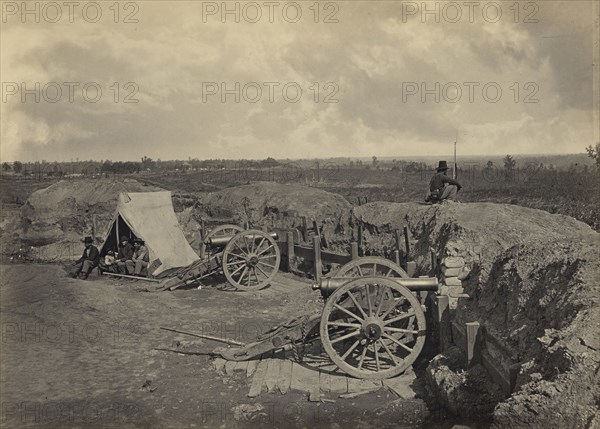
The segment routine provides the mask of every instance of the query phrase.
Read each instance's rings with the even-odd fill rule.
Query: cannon
[[[275,240],[278,238],[276,233],[269,233],[259,230],[244,230],[236,225],[222,225],[212,230],[204,239],[200,251],[200,259],[187,267],[181,268],[170,274],[170,278],[161,283],[161,289],[173,290],[185,285],[191,285],[197,283],[202,279],[217,274],[223,274],[231,285],[239,290],[255,290],[264,288],[272,281],[278,271],[281,258],[279,248]]]
[[[409,278],[405,271],[393,262],[380,257],[366,257],[357,259],[345,265],[332,278],[325,278],[312,286],[314,290],[319,290],[325,301],[321,314],[297,317],[271,329],[249,344],[233,343],[229,340],[200,335],[199,337],[228,343],[230,347],[216,348],[214,352],[227,360],[238,361],[251,360],[267,352],[292,350],[299,360],[298,350],[309,343],[320,341],[325,352],[340,370],[354,377],[364,379],[386,379],[401,374],[417,359],[424,345],[426,332],[425,308],[414,294],[418,292],[438,292],[438,279],[434,277]]]

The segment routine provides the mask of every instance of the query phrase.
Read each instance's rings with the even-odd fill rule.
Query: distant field
[[[423,201],[432,171],[410,168],[392,170],[388,168],[377,169],[370,166],[353,167],[341,166],[326,161],[293,163],[267,168],[244,167],[187,172],[145,173],[114,177],[114,181],[129,177],[147,183],[183,193],[196,194],[259,181],[274,181],[280,183],[295,183],[319,188],[342,195],[355,205],[367,201],[389,201],[398,202]],[[565,169],[558,170],[538,167],[517,169],[510,173],[498,168],[485,169],[478,165],[459,171],[459,179],[464,186],[458,197],[463,203],[480,201],[515,204],[571,216],[588,224],[600,232],[600,175],[593,168]],[[2,204],[23,204],[32,191],[48,186],[58,179],[36,180],[27,180],[4,175],[0,182]]]

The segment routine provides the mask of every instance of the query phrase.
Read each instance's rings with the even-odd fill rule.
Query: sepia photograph
[[[0,0],[0,429],[600,429],[600,0],[331,0],[80,0],[74,1]]]

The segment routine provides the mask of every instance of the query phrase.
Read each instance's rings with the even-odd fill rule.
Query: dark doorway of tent
[[[111,250],[118,252],[119,248],[120,238],[124,236],[128,238],[131,244],[134,238],[138,238],[127,224],[119,214],[116,221],[112,223],[112,225],[105,242],[101,250],[99,255],[104,256]]]

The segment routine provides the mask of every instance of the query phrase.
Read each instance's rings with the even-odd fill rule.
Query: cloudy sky
[[[422,2],[387,1],[291,2],[226,3],[227,15],[222,2],[150,1],[122,3],[116,9],[113,2],[81,2],[71,10],[65,4],[29,2],[32,13],[25,15],[20,2],[3,2],[1,37],[2,102],[1,107],[1,155],[3,161],[93,159],[136,160],[145,155],[155,159],[220,158],[294,158],[348,156],[403,156],[451,154],[453,140],[458,136],[459,154],[579,153],[599,138],[594,116],[593,23],[594,1],[520,1],[478,3],[471,8],[462,2],[427,2],[427,11],[416,7]]]

